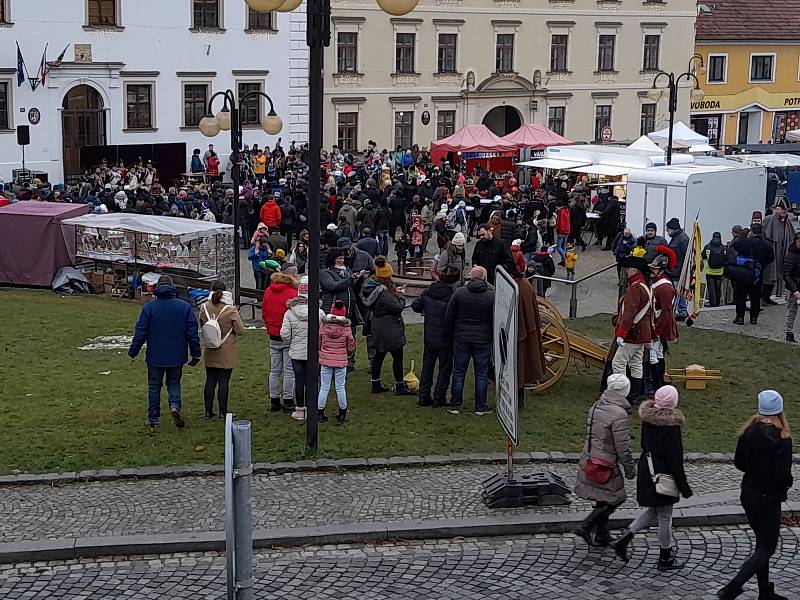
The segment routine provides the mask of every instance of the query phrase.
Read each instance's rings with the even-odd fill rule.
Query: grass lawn
[[[139,303],[101,297],[62,297],[47,291],[0,289],[4,320],[0,337],[0,378],[4,391],[0,407],[6,434],[0,437],[0,472],[41,472],[160,464],[223,463],[222,422],[203,419],[202,385],[204,379],[202,365],[184,370],[183,399],[189,427],[178,431],[163,417],[161,432],[151,435],[144,426],[146,411],[146,376],[143,355],[133,364],[122,350],[82,351],[76,348],[101,335],[130,335],[140,309]],[[669,363],[676,368],[694,362],[722,369],[724,380],[711,383],[707,392],[682,392],[681,404],[687,416],[686,451],[733,451],[737,426],[754,411],[756,391],[772,385],[786,394],[800,383],[792,350],[787,345],[728,334],[682,327],[680,344],[675,344]],[[414,397],[373,396],[368,393],[369,379],[361,338],[358,370],[348,376],[349,421],[345,427],[321,424],[320,456],[326,458],[504,451],[505,441],[496,417],[452,416],[441,410],[418,408]],[[233,373],[231,407],[241,418],[252,420],[254,461],[277,461],[303,458],[304,427],[283,415],[268,412],[267,373],[268,355],[265,331],[248,330],[239,347],[239,366]],[[521,415],[520,450],[580,450],[586,410],[596,397],[600,371],[570,368],[563,380],[541,395],[528,395],[526,408]],[[597,317],[573,322],[571,328],[599,339],[609,336],[608,318]],[[421,358],[421,326],[410,326],[406,359]],[[384,381],[391,381],[389,360],[384,368]],[[469,380],[465,397],[469,408],[472,390]],[[329,412],[336,413],[334,394],[329,399]],[[793,414],[793,398],[787,397],[788,413]],[[634,418],[632,430],[638,438],[638,419]]]

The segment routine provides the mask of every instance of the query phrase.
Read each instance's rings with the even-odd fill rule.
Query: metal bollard
[[[226,524],[228,563],[228,600],[252,600],[254,587],[251,497],[251,478],[253,472],[251,454],[251,423],[247,421],[232,422],[230,413],[226,420]]]

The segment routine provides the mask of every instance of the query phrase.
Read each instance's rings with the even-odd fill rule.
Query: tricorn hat
[[[643,257],[626,256],[619,261],[619,265],[624,268],[633,268],[638,270],[647,276],[649,276],[651,272],[650,266]]]

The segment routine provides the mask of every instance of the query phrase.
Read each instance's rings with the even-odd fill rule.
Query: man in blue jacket
[[[159,427],[161,408],[161,391],[165,377],[168,392],[170,413],[176,426],[180,428],[185,427],[185,421],[181,413],[181,381],[183,365],[187,362],[189,352],[191,356],[190,367],[199,363],[201,356],[201,349],[198,331],[198,321],[191,306],[186,302],[177,298],[177,293],[171,277],[162,274],[154,291],[155,299],[144,306],[135,327],[134,337],[128,352],[129,357],[134,361],[145,342],[147,346],[146,360],[148,372],[148,422],[151,428]]]

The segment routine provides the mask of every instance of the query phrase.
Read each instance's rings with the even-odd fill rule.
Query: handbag
[[[584,475],[591,481],[598,484],[606,484],[613,477],[615,468],[615,463],[591,455],[592,435],[594,416],[597,407],[595,403],[587,432],[588,443],[587,450],[588,457],[583,468]]]
[[[676,481],[672,475],[660,473],[656,474],[655,472],[651,453],[647,453],[647,461],[650,475],[655,486],[656,494],[674,498],[679,498],[680,496]]]

